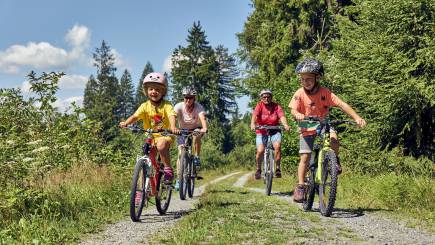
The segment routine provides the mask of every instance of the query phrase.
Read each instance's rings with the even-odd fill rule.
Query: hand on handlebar
[[[128,124],[124,121],[122,121],[119,123],[119,127],[123,128],[127,127]]]
[[[358,126],[363,127],[367,125],[365,124],[367,124],[365,120],[361,118],[358,118],[354,121],[356,122]]]
[[[305,119],[305,116],[303,114],[299,113],[295,115],[294,116],[295,120],[297,121],[301,121]]]
[[[171,130],[172,133],[175,134],[179,135],[181,131],[179,131],[181,130],[175,127],[172,127]]]

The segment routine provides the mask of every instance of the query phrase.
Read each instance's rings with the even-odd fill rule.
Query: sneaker
[[[261,178],[261,169],[257,169],[257,170],[255,174],[255,179],[257,180]]]
[[[277,178],[281,178],[282,177],[281,172],[281,170],[280,169],[276,169],[275,176]]]
[[[164,182],[168,184],[169,183],[171,183],[174,178],[173,169],[170,167],[164,167]]]
[[[200,160],[198,156],[194,156],[193,162],[197,172],[198,170],[199,172],[201,165]]]
[[[295,189],[293,195],[293,201],[299,203],[303,202],[304,196],[304,186],[298,184]]]
[[[175,184],[175,188],[174,186],[175,190],[175,191],[179,191],[179,189],[180,185],[178,179]]]
[[[138,206],[139,206],[140,203],[142,198],[142,192],[140,191],[136,191],[135,198],[135,205]]]

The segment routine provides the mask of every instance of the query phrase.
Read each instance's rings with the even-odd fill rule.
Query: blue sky
[[[0,0],[0,87],[4,88],[19,87],[24,92],[28,91],[27,74],[32,70],[37,72],[64,71],[67,75],[60,81],[57,106],[64,109],[72,100],[81,103],[85,84],[89,75],[97,73],[92,64],[92,54],[104,39],[112,49],[116,59],[117,74],[119,78],[124,69],[129,69],[135,87],[146,63],[150,61],[156,71],[168,71],[170,67],[169,60],[173,50],[179,45],[185,46],[188,32],[194,21],[200,21],[210,43],[214,47],[220,44],[229,49],[230,53],[235,52],[238,47],[237,33],[242,31],[244,23],[251,12],[250,0],[186,0],[182,1],[170,0],[129,0],[125,1],[81,0],[68,1],[50,0]],[[246,110],[247,98],[238,101],[242,113]]]

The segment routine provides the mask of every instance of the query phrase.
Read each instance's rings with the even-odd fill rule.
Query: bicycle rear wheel
[[[272,185],[274,165],[274,156],[273,151],[267,151],[267,153],[265,153],[265,158],[266,164],[265,173],[266,187],[265,191],[266,195],[271,195]]]
[[[188,163],[189,161],[187,153],[184,148],[183,148],[180,155],[180,176],[178,176],[179,184],[180,187],[179,191],[179,195],[181,200],[185,200],[186,198],[186,194],[188,191],[188,185],[189,179],[188,175],[189,175],[188,167]]]
[[[188,169],[187,169],[189,173],[188,178],[189,179],[188,186],[188,194],[189,198],[192,198],[194,193],[195,181],[196,174],[195,173],[195,166],[193,166],[193,162],[191,159],[188,164]]]
[[[169,206],[171,198],[172,192],[172,186],[164,183],[164,174],[162,170],[158,172],[158,179],[156,187],[157,194],[156,197],[156,207],[159,213],[161,214],[165,214]]]
[[[319,205],[320,211],[322,215],[328,217],[331,215],[335,202],[336,198],[337,184],[338,180],[337,169],[337,159],[334,151],[330,150],[330,151],[325,152],[323,161],[321,165],[322,171],[321,182],[319,186]]]
[[[130,216],[132,221],[136,222],[140,221],[140,218],[144,205],[148,203],[148,199],[147,184],[149,185],[149,181],[146,181],[147,179],[145,164],[143,160],[138,160],[135,165],[130,196]]]

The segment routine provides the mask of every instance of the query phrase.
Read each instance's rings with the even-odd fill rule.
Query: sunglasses
[[[271,98],[271,96],[262,96],[262,99],[267,99]]]
[[[188,99],[188,100],[196,98],[192,96],[193,97],[184,97],[184,99]]]

